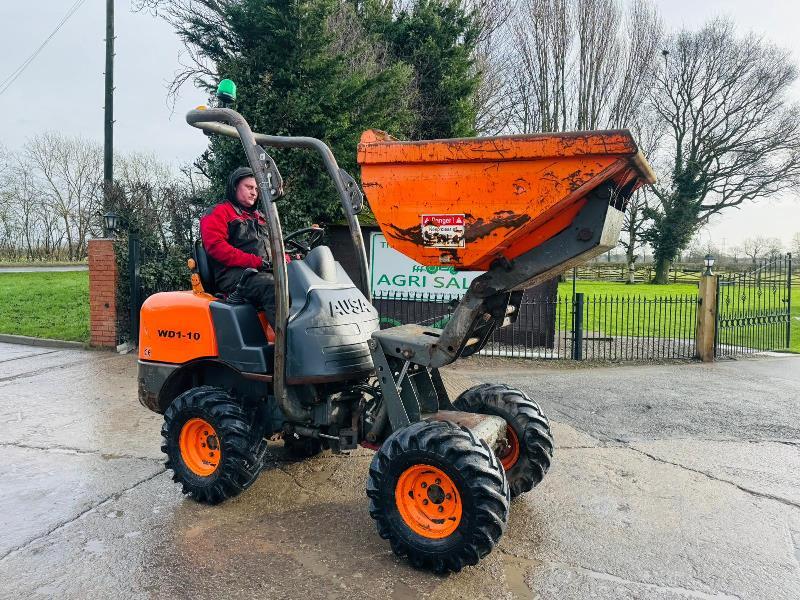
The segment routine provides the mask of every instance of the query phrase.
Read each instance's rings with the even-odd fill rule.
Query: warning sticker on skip
[[[465,246],[465,218],[463,214],[432,214],[427,215],[422,215],[421,220],[422,238],[424,246],[441,248],[457,248]]]

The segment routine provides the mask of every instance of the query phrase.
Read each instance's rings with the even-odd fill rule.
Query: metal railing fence
[[[552,298],[523,300],[517,320],[509,326],[496,330],[481,353],[486,356],[601,361],[639,361],[695,358],[698,298],[696,293],[655,295],[658,289],[647,285],[640,293],[558,295]],[[717,293],[716,356],[725,357],[790,347],[792,284],[792,257],[788,255],[761,264],[753,270],[743,273],[720,275]],[[132,261],[120,256],[121,275],[118,296],[118,343],[136,341],[138,334],[138,311],[145,299],[154,292],[188,288],[188,274],[185,264],[185,252],[133,241],[129,250]],[[442,328],[446,325],[458,301],[458,297],[427,294],[382,293],[375,296],[374,303],[379,313],[382,327],[413,323]]]
[[[695,354],[695,334],[697,315],[697,294],[650,297],[639,295],[589,295],[578,293],[573,296],[558,296],[554,299],[538,299],[522,302],[517,320],[509,326],[497,330],[480,353],[487,356],[612,361],[683,359],[693,358]],[[443,328],[452,314],[457,298],[419,294],[380,294],[373,299],[381,318],[381,327],[388,327],[408,323],[414,323]]]

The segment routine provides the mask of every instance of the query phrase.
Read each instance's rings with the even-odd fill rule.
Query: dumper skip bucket
[[[358,150],[363,188],[382,231],[391,247],[425,266],[451,266],[463,270],[487,270],[494,261],[501,258],[511,260],[536,247],[568,227],[593,190],[605,185],[608,190],[605,198],[620,209],[633,191],[644,183],[654,183],[655,177],[628,130],[621,130],[407,142],[397,141],[384,132],[369,130],[362,135]]]

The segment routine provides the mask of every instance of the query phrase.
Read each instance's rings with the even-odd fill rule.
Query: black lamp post
[[[108,212],[102,215],[103,218],[105,231],[107,236],[110,234],[115,234],[119,231],[120,221],[120,216],[116,213],[112,212]]]
[[[704,264],[706,269],[703,275],[705,276],[709,276],[713,275],[712,268],[714,264],[715,260],[711,254],[707,254],[704,259]]]

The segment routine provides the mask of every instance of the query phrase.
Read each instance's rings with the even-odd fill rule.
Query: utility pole
[[[114,89],[113,78],[114,46],[114,0],[106,0],[105,77],[104,135],[104,197],[105,209],[108,209],[108,204],[112,188],[113,176],[113,93]]]

